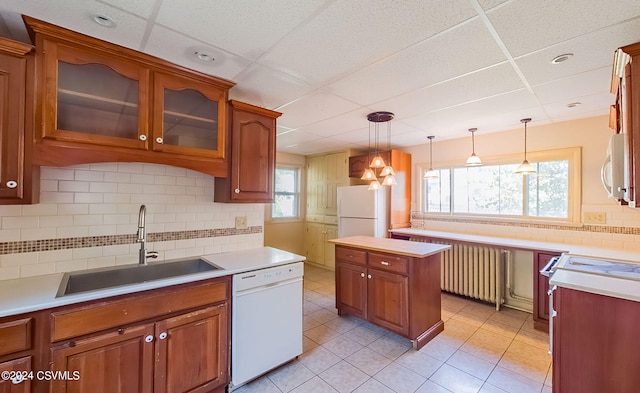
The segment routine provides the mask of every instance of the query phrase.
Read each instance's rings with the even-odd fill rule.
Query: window
[[[272,205],[272,218],[297,218],[299,214],[299,171],[297,168],[283,167],[277,167],[275,171],[275,189],[274,202]]]
[[[514,160],[507,158],[488,159],[488,165],[476,167],[455,167],[438,170],[439,179],[423,179],[423,211],[430,213],[447,213],[451,215],[474,215],[571,221],[576,221],[580,207],[580,148],[571,148],[545,152],[530,153],[536,160],[530,160],[537,173],[526,176],[514,174],[519,163],[505,162]]]

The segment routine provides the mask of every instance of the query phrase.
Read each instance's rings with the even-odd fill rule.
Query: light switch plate
[[[246,216],[237,216],[239,217],[235,217],[235,228],[238,229],[248,229],[247,218]]]

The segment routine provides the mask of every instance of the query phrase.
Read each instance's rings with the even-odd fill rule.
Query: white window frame
[[[269,220],[274,221],[282,222],[293,221],[301,221],[301,192],[302,172],[302,168],[297,166],[287,165],[276,165],[275,170],[281,169],[288,170],[294,170],[296,173],[296,190],[294,193],[276,192],[275,175],[274,171],[274,202],[268,205],[268,214]],[[275,205],[275,198],[277,194],[286,195],[295,195],[296,201],[296,216],[280,217],[273,217],[273,209]]]
[[[566,148],[531,152],[527,152],[527,158],[530,163],[559,160],[568,160],[569,164],[568,183],[568,215],[566,219],[558,218],[523,216],[511,216],[445,212],[425,212],[426,192],[424,174],[425,170],[429,167],[429,163],[417,163],[417,182],[419,186],[418,195],[420,211],[423,217],[445,217],[449,219],[474,220],[484,220],[512,222],[532,222],[574,225],[581,225],[581,192],[582,188],[581,181],[582,174],[581,163],[581,147],[570,147]],[[482,157],[483,165],[518,164],[522,162],[523,153],[513,154],[489,157]],[[441,169],[451,169],[464,167],[464,159],[454,161],[434,162],[432,167],[436,170]],[[536,176],[532,174],[526,176]]]

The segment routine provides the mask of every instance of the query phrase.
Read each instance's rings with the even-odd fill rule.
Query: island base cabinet
[[[68,372],[68,377],[51,381],[51,393],[81,393],[85,392],[106,393],[137,393],[153,392],[153,363],[154,345],[153,341],[154,329],[153,324],[146,324],[111,332],[86,339],[67,342],[60,347],[53,347],[52,352],[52,371],[61,373]]]
[[[0,393],[26,393],[31,392],[31,379],[21,379],[23,380],[0,378]],[[28,372],[32,371],[31,364],[31,356],[27,356],[20,358],[4,362],[0,362],[0,373],[10,372]],[[14,378],[14,375],[9,375],[13,378]]]
[[[419,349],[445,329],[441,319],[440,276],[440,253],[423,257],[412,257],[336,245],[336,306],[339,315],[352,315],[363,319],[414,341],[414,348]]]
[[[367,297],[366,270],[364,267],[347,263],[338,263],[336,266],[336,305],[339,315],[348,314],[364,319],[367,319],[366,311],[367,307],[366,302]]]
[[[572,392],[589,393],[597,393],[608,392],[625,393],[637,392],[640,385],[640,343],[638,339],[638,331],[640,324],[640,303],[628,300],[610,297],[564,288],[557,288],[554,292],[555,310],[557,314],[553,319],[553,392],[558,393]]]
[[[374,269],[370,269],[368,279],[368,303],[367,308],[369,321],[375,324],[402,335],[407,336],[409,332],[408,310],[409,310],[408,278],[404,276],[381,271]]]

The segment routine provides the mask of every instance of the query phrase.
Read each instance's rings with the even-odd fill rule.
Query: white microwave
[[[607,151],[607,156],[602,166],[601,173],[601,177],[602,183],[610,198],[614,198],[620,200],[629,200],[627,170],[628,166],[627,157],[627,141],[626,134],[622,133],[611,135]]]

